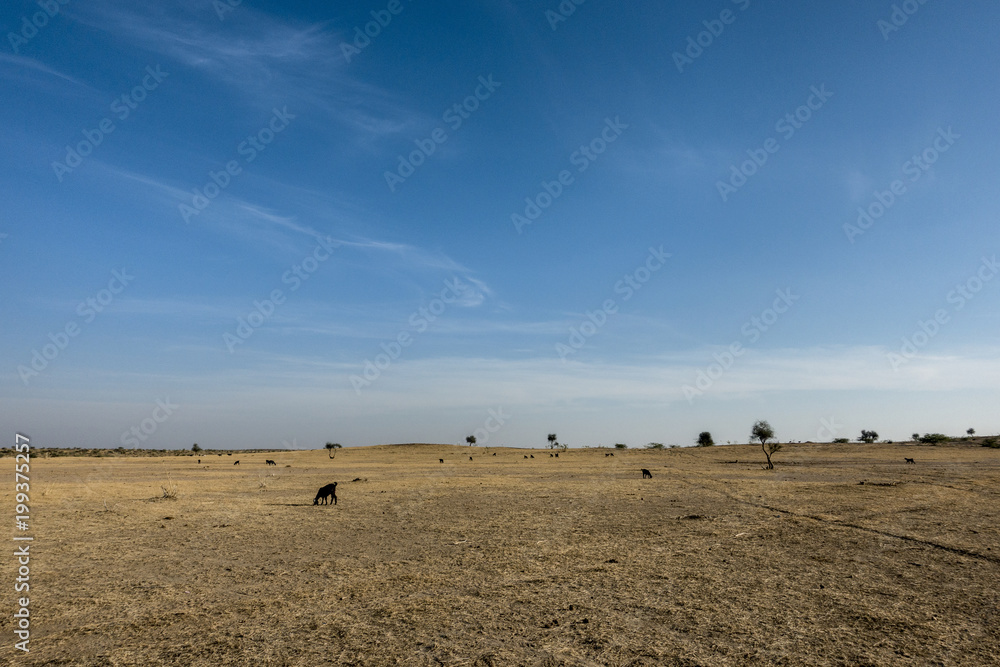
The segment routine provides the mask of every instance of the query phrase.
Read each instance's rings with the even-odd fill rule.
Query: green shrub
[[[920,443],[927,444],[935,445],[944,443],[950,440],[948,436],[938,433],[926,433],[918,439]]]
[[[988,437],[981,442],[982,446],[996,449],[1000,449],[1000,440],[995,437]]]
[[[849,439],[847,438],[837,438],[833,440],[833,443],[838,444],[844,444],[849,443]]]

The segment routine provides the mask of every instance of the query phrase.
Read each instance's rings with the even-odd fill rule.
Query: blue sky
[[[506,2],[243,3],[181,2],[150,8],[110,2],[60,3],[9,2],[2,11],[0,138],[0,254],[6,268],[0,293],[0,424],[43,445],[243,448],[463,441],[472,432],[491,445],[540,446],[551,431],[570,446],[692,442],[705,429],[719,442],[746,440],[754,419],[769,419],[781,441],[857,437],[863,427],[898,440],[918,432],[1000,432],[1000,281],[997,276],[1000,149],[994,3],[764,2]]]

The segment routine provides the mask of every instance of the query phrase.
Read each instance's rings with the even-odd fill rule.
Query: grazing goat
[[[526,459],[529,457],[525,455],[523,458]]]
[[[550,457],[551,459],[554,455],[550,453]]]
[[[198,464],[202,463],[201,462],[200,458],[199,460],[198,458]]]
[[[496,455],[496,453],[494,453],[491,455],[495,457]]]
[[[914,458],[907,458],[903,457],[905,458],[905,463],[911,464],[915,464],[915,462]]]
[[[557,457],[558,459],[559,455],[557,452],[555,455],[556,459]]]
[[[444,462],[444,460],[443,459],[439,459],[439,462],[443,464]]]
[[[276,466],[277,465],[275,461],[271,460],[266,460],[266,465],[272,466]]]
[[[239,464],[240,466],[240,461],[238,460],[237,459],[234,463],[234,465],[238,466]]]
[[[336,505],[337,503],[336,489],[337,483],[335,482],[331,484],[328,484],[320,488],[314,500],[314,505],[325,504],[329,504],[328,499],[332,497],[333,504]],[[323,502],[319,503],[322,497]]]
[[[651,472],[647,469],[642,469],[642,477],[643,479],[648,478],[652,478]]]
[[[469,458],[470,461],[473,461],[473,457],[471,455]]]

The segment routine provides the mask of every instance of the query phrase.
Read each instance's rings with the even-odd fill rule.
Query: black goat
[[[335,481],[334,483],[326,485],[320,488],[314,500],[314,505],[325,504],[329,504],[328,501],[332,496],[333,505],[337,504],[336,488],[337,484]],[[319,503],[322,497],[323,502]]]

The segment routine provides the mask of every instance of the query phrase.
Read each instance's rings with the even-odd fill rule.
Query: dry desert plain
[[[4,606],[0,662],[21,665],[983,665],[1000,663],[1000,451],[962,443],[934,447],[909,444],[786,445],[766,472],[760,448],[738,446],[650,451],[568,450],[555,459],[548,451],[416,444],[343,449],[332,461],[324,450],[196,457],[33,458],[32,467],[31,641],[28,655],[13,649],[14,558],[0,558]],[[312,506],[317,488],[337,480],[338,506]],[[0,493],[8,509],[14,506],[12,481]]]

